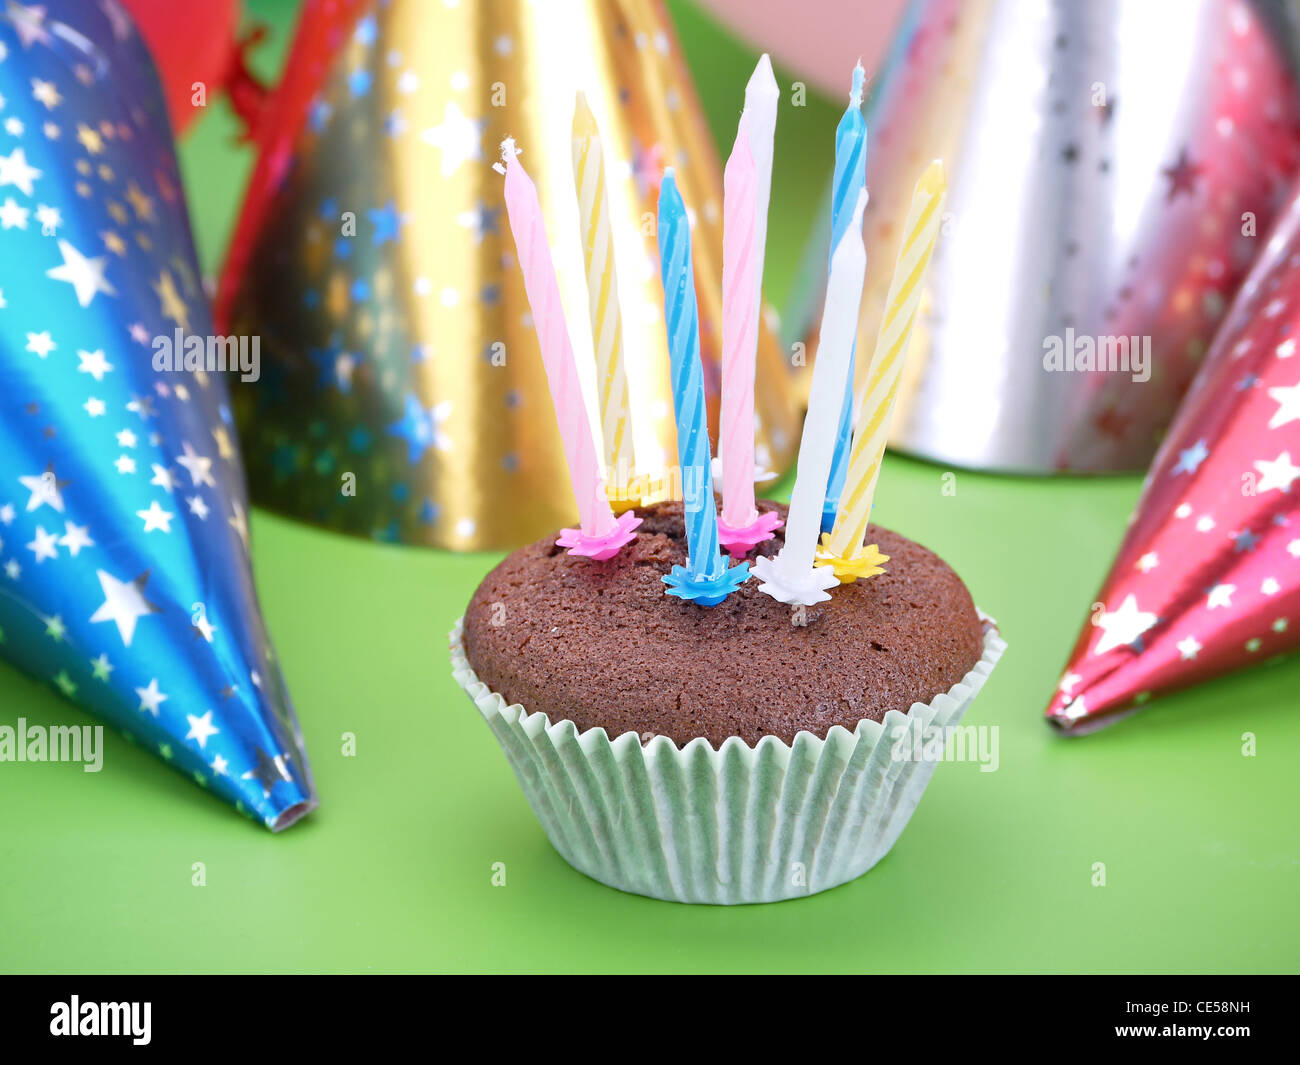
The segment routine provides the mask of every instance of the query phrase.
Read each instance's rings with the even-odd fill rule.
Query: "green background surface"
[[[262,600],[308,743],[322,805],[311,818],[274,837],[115,734],[106,734],[103,772],[94,775],[73,764],[0,764],[0,968],[21,971],[633,970],[638,971],[1295,971],[1300,953],[1300,829],[1297,825],[1300,658],[1275,663],[1152,703],[1142,713],[1087,738],[1063,740],[1044,723],[1041,712],[1120,539],[1139,479],[1013,479],[958,472],[955,495],[942,494],[940,468],[893,455],[880,485],[878,519],[937,550],[965,577],[979,605],[999,619],[1011,647],[966,722],[999,727],[999,769],[984,774],[976,763],[941,764],[920,809],[892,852],[863,879],[809,899],[757,907],[695,908],[624,895],[573,872],[547,844],[488,729],[449,676],[445,636],[495,556],[407,550],[342,538],[257,511],[252,549]],[[768,271],[768,295],[778,301],[788,288],[827,170],[789,161],[828,158],[838,108],[813,100],[804,111],[785,110],[779,130]],[[181,148],[204,269],[217,265],[250,162],[224,104],[215,104]],[[720,142],[729,138],[753,56],[681,0],[671,5]],[[0,722],[72,723],[84,718],[49,689],[9,667],[0,667]],[[291,3],[249,5],[275,32],[256,58],[264,74],[275,71],[293,18]],[[507,886],[491,886],[494,862],[506,862]],[[205,863],[207,886],[191,886],[193,862]],[[1244,731],[1257,735],[1257,756],[1242,756]],[[343,733],[356,733],[356,757],[342,756]],[[1106,863],[1106,887],[1093,886],[1095,862]]]

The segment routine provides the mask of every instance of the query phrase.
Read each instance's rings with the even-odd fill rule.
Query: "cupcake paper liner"
[[[734,736],[717,749],[700,737],[680,748],[664,735],[644,743],[630,731],[611,740],[600,726],[579,734],[572,720],[552,723],[546,714],[510,704],[478,679],[463,653],[463,618],[449,635],[453,675],[486,720],[503,749],[531,807],[557,852],[574,868],[600,882],[623,891],[688,903],[733,904],[777,901],[821,892],[862,875],[886,854],[910,819],[938,762],[932,757],[897,756],[901,728],[926,737],[958,723],[1007,647],[995,627],[986,631],[981,659],[956,686],[927,703],[914,703],[907,714],[891,709],[880,723],[864,719],[852,732],[834,725],[825,739],[800,731],[791,745],[769,735],[752,748]]]

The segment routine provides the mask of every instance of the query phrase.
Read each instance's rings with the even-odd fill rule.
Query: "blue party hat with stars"
[[[113,0],[96,4],[49,0],[39,7],[9,2],[0,14],[0,654],[149,749],[182,773],[274,830],[289,826],[317,804],[302,740],[260,611],[251,574],[244,476],[228,406],[228,364],[256,373],[247,339],[242,349],[215,343],[190,234],[162,94],[144,44]]]

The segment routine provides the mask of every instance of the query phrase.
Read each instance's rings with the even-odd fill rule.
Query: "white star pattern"
[[[213,712],[209,710],[200,716],[187,714],[186,718],[189,725],[189,730],[186,735],[187,740],[194,739],[201,749],[206,747],[207,740],[213,736],[219,734],[220,730],[212,722]]]
[[[60,211],[56,208],[41,204],[37,208],[35,214],[36,220],[40,227],[43,236],[54,236],[63,222]]]
[[[1232,606],[1231,597],[1236,589],[1235,585],[1219,583],[1213,586],[1208,592],[1206,609],[1225,608]]]
[[[41,359],[45,359],[57,346],[51,338],[49,332],[38,333],[30,332],[26,334],[26,351],[34,353]]]
[[[1292,484],[1300,475],[1300,468],[1292,464],[1289,452],[1284,450],[1273,461],[1259,460],[1254,462],[1255,468],[1261,475],[1256,485],[1256,491],[1259,495],[1272,490],[1289,492]]]
[[[38,525],[34,530],[35,539],[26,546],[34,552],[35,560],[38,564],[47,558],[53,559],[58,557],[57,546],[57,538],[55,534],[46,532],[43,527]]]
[[[215,486],[215,481],[211,475],[212,459],[201,455],[197,454],[189,442],[183,442],[183,455],[177,458],[176,462],[187,470],[190,476],[192,485],[202,485]]]
[[[1296,385],[1284,387],[1274,387],[1268,389],[1268,396],[1279,404],[1278,408],[1268,423],[1268,429],[1276,429],[1300,419],[1300,381]]]
[[[143,591],[148,578],[147,572],[131,581],[120,581],[104,570],[98,570],[97,574],[105,600],[89,620],[93,623],[111,621],[115,623],[124,645],[130,647],[138,620],[148,615],[159,613],[159,609],[144,597]]]
[[[161,703],[167,700],[168,696],[160,691],[157,679],[151,679],[147,687],[134,689],[140,700],[139,711],[149,713],[156,718],[159,714]]]
[[[35,181],[43,175],[41,171],[28,165],[24,150],[20,147],[13,150],[8,157],[0,155],[0,186],[13,185],[28,196],[33,195]]]
[[[170,494],[174,493],[175,483],[175,476],[168,467],[155,463],[151,465],[153,476],[150,482],[151,485],[161,487]]]
[[[26,229],[30,210],[19,205],[12,197],[8,197],[0,206],[0,225],[4,230],[15,229]]]
[[[44,25],[46,9],[39,5],[23,5],[11,0],[7,6],[6,16],[16,31],[23,49],[28,49],[35,42],[45,43],[49,42],[49,35]]]
[[[159,529],[165,533],[170,533],[170,522],[174,514],[161,508],[155,499],[148,509],[137,511],[137,515],[144,521],[144,532],[148,533]]]
[[[483,160],[482,136],[486,123],[481,120],[473,120],[467,117],[454,102],[446,102],[443,123],[425,130],[420,134],[422,141],[441,150],[441,172],[443,177],[448,177],[456,173],[464,162]]]
[[[106,280],[105,273],[108,261],[107,257],[85,257],[68,241],[60,239],[57,246],[63,258],[62,265],[47,270],[45,275],[52,279],[66,282],[72,285],[79,305],[84,308],[90,305],[96,295],[102,293],[109,296],[116,296],[116,289]]]
[[[27,512],[33,511],[44,505],[48,505],[61,514],[64,509],[64,504],[58,483],[52,472],[37,475],[20,477],[19,481],[31,494],[26,507]]]
[[[65,533],[59,540],[60,544],[68,549],[70,556],[77,557],[84,547],[94,546],[94,541],[88,536],[88,527],[76,525],[70,521],[65,521]]]
[[[111,372],[113,368],[107,361],[103,350],[97,350],[92,352],[82,351],[77,352],[80,363],[78,368],[79,372],[90,374],[98,382],[102,382],[105,373]]]
[[[1096,656],[1118,647],[1133,644],[1159,620],[1155,614],[1142,611],[1139,607],[1135,596],[1130,594],[1124,600],[1118,610],[1104,612],[1097,621],[1097,626],[1104,631],[1093,652]]]

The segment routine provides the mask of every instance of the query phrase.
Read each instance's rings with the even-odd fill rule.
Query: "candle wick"
[[[855,107],[859,107],[862,103],[865,72],[860,59],[859,59],[854,69],[853,74],[852,86],[850,100],[850,106]]]
[[[507,137],[500,144],[501,161],[492,163],[492,167],[497,173],[505,175],[507,167],[511,159],[520,155],[522,150],[517,147],[513,137]]]

